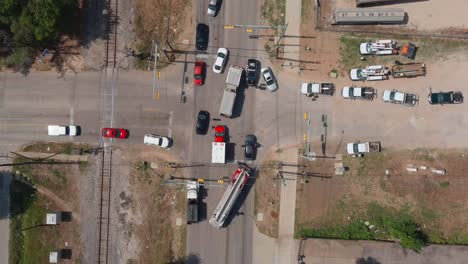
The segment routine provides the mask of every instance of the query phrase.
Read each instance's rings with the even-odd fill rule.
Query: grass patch
[[[442,181],[444,182],[440,182],[439,185],[440,187],[445,188],[449,187],[450,186],[450,182],[448,181]]]
[[[359,47],[360,43],[384,38],[388,38],[388,36],[381,36],[377,35],[370,37],[357,34],[350,34],[344,35],[340,38],[341,43],[340,52],[340,63],[345,70],[348,70],[354,67],[377,64],[383,64],[390,67],[396,59],[404,63],[413,61],[401,56],[365,56],[366,61],[361,61],[361,56],[359,52]],[[459,40],[449,40],[425,38],[394,38],[400,45],[407,42],[411,42],[417,45],[418,48],[415,61],[421,61],[438,59],[447,57],[450,54],[462,51],[468,51],[468,42]]]
[[[414,218],[412,217],[407,209],[396,210],[392,208],[379,205],[376,203],[369,203],[366,210],[362,215],[355,217],[350,217],[346,224],[340,225],[326,223],[317,228],[303,228],[299,231],[300,237],[309,237],[328,238],[354,240],[389,240],[398,241],[403,248],[411,249],[419,253],[428,242],[428,238]]]
[[[262,8],[262,18],[267,20],[271,25],[275,26],[280,25],[284,25],[285,23],[286,0],[265,0],[263,5]]]
[[[35,189],[23,183],[14,180],[11,185],[10,200],[10,211],[11,215],[10,222],[9,260],[9,264],[18,264],[16,263],[28,264],[38,263],[38,260],[46,259],[50,251],[54,249],[55,247],[50,240],[45,238],[50,237],[50,230],[44,229],[46,227],[41,227],[31,228],[44,223],[46,209],[39,204]]]

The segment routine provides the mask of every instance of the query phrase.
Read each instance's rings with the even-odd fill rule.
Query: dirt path
[[[75,211],[73,209],[70,205],[51,191],[41,186],[37,185],[35,186],[34,186],[38,192],[42,194],[55,203],[59,208],[61,210],[72,212],[73,212],[73,218],[77,220],[78,222],[82,222],[79,214]]]

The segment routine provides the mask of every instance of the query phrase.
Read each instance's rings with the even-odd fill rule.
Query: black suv
[[[196,130],[196,134],[198,134],[203,135],[207,133],[208,128],[210,120],[210,116],[209,112],[203,110],[198,113],[197,117]]]
[[[205,24],[200,23],[197,25],[196,36],[196,48],[199,50],[206,50],[208,46],[209,32],[209,26]]]
[[[255,160],[256,156],[256,149],[258,146],[257,139],[255,135],[252,135],[250,134],[245,136],[244,151],[244,155],[246,160]]]
[[[253,59],[248,59],[247,72],[247,84],[251,86],[256,86],[259,74],[258,75],[259,64],[257,60]]]

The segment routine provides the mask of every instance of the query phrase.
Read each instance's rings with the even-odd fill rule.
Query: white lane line
[[[74,108],[73,105],[70,109],[70,125],[74,125]]]
[[[173,116],[174,112],[172,109],[169,113],[169,126],[172,126],[173,120]]]

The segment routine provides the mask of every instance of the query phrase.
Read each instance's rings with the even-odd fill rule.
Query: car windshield
[[[216,132],[215,135],[217,137],[224,137],[224,133],[222,132]]]
[[[371,43],[367,43],[366,48],[367,52],[370,53],[372,52]]]
[[[196,74],[194,75],[194,79],[198,79],[196,80],[202,79],[202,77],[200,75]]]
[[[390,100],[393,100],[391,101],[395,100],[395,95],[396,93],[395,92],[391,92],[390,95]]]
[[[209,9],[215,11],[216,9],[216,5],[212,4],[209,4],[208,7]]]
[[[354,87],[350,87],[349,90],[349,96],[354,96]]]
[[[220,52],[218,52],[217,56],[224,59],[225,58],[225,54]]]
[[[357,76],[359,79],[363,77],[362,73],[362,69],[358,69],[357,72]]]
[[[214,66],[216,70],[220,70],[222,68],[218,65],[216,65]]]
[[[354,153],[359,153],[359,149],[358,146],[360,145],[356,144],[353,144],[353,149]]]
[[[270,77],[266,79],[266,83],[269,85],[272,85],[274,82],[272,78]]]
[[[201,114],[198,116],[199,121],[200,120],[205,120],[206,119],[205,115]]]

